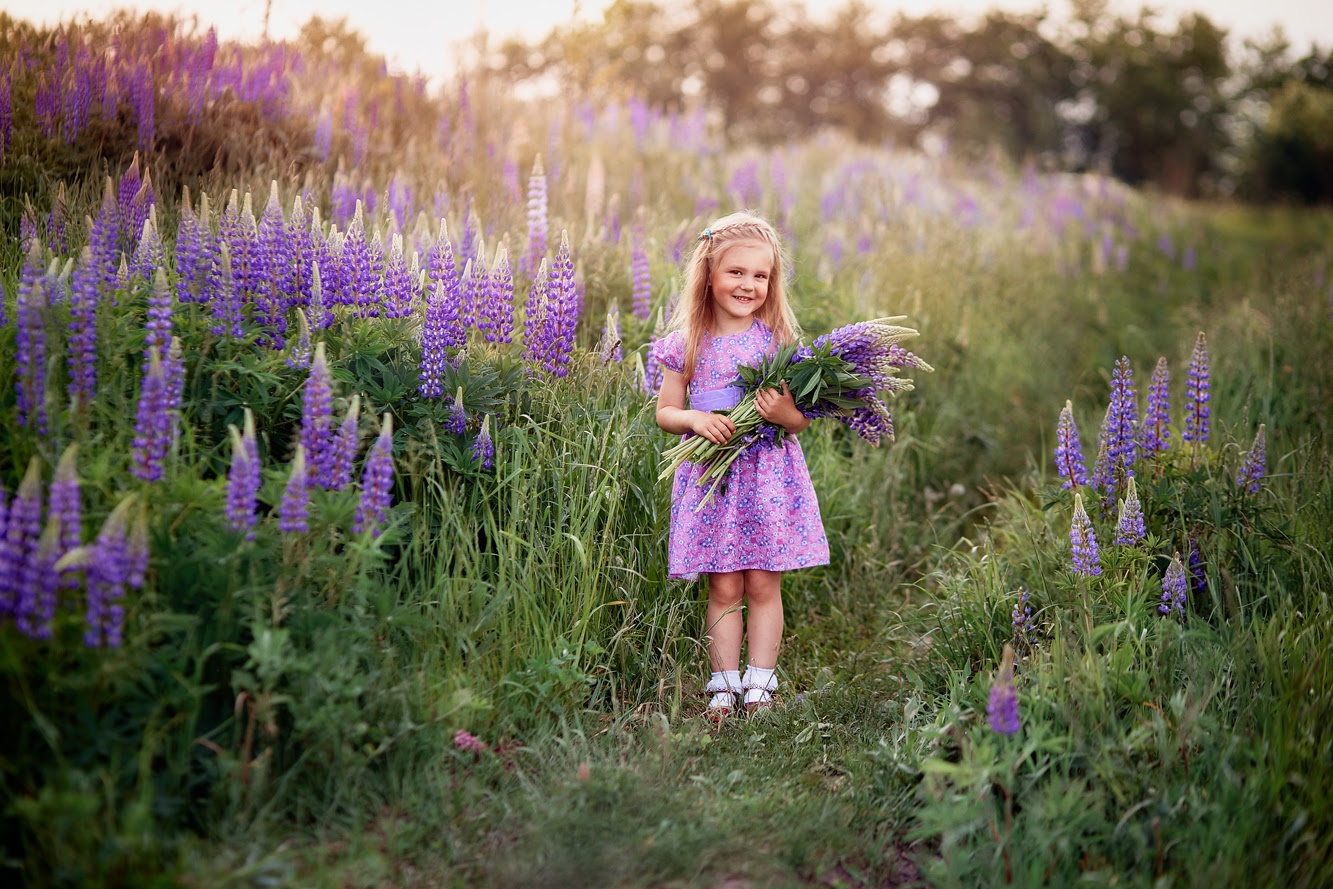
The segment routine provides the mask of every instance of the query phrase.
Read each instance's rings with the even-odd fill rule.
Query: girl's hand
[[[786,381],[784,379],[781,392],[774,389],[760,389],[756,394],[756,409],[760,416],[767,421],[784,428],[789,434],[796,434],[808,427],[810,419],[804,416],[797,407]]]
[[[689,411],[690,430],[715,444],[724,444],[729,440],[736,430],[735,425],[726,415],[702,411]]]

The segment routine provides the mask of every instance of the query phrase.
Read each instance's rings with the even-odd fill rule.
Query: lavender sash
[[[728,386],[720,389],[710,390],[690,394],[690,407],[695,410],[708,411],[728,410],[736,406],[742,398],[745,390],[738,386]]]

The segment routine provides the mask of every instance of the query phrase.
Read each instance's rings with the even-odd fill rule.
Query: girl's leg
[[[780,572],[750,570],[745,573],[745,591],[748,609],[747,624],[748,648],[748,665],[742,680],[744,691],[743,703],[747,711],[772,704],[772,692],[777,686],[774,670],[783,632],[784,618],[780,587]]]
[[[784,616],[780,585],[781,572],[757,570],[746,570],[744,574],[744,592],[748,608],[747,622],[748,662],[757,667],[771,669],[775,666],[781,643],[784,626]]]
[[[713,672],[738,670],[744,625],[741,609],[741,603],[745,593],[745,572],[730,572],[708,574],[708,600],[705,631],[707,638],[709,661]]]

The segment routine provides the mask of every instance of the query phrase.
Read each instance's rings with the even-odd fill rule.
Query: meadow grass
[[[1321,885],[1333,882],[1333,822],[1324,777],[1333,765],[1333,609],[1333,488],[1328,449],[1333,376],[1328,213],[1177,204],[1100,180],[991,169],[833,137],[768,150],[675,138],[665,118],[638,137],[617,107],[524,106],[483,81],[469,94],[481,114],[442,143],[434,121],[398,121],[401,141],[377,133],[357,184],[382,192],[391,178],[412,184],[420,213],[399,220],[379,206],[366,227],[428,244],[438,217],[518,250],[526,210],[487,145],[527,161],[540,151],[551,174],[551,228],[571,233],[584,307],[567,377],[554,378],[477,335],[444,375],[447,396],[461,388],[472,422],[465,436],[447,432],[448,402],[418,395],[419,319],[363,319],[346,310],[320,334],[333,368],[336,417],[359,395],[363,441],[394,418],[394,503],[379,531],[352,532],[358,490],[314,492],[308,533],[278,532],[276,514],[300,432],[306,371],[259,340],[213,335],[208,307],[177,303],[172,320],[186,363],[182,426],[159,482],[128,477],[151,284],[138,279],[112,289],[117,305],[99,315],[98,398],[74,407],[65,398],[68,303],[55,300],[46,314],[49,432],[16,423],[22,251],[4,252],[5,323],[0,335],[0,478],[8,503],[33,457],[47,477],[67,445],[77,443],[86,541],[130,493],[151,557],[143,588],[128,595],[124,645],[84,648],[81,588],[64,593],[49,641],[0,627],[0,674],[11,720],[0,733],[6,871],[30,885],[665,886]],[[897,440],[874,450],[829,420],[801,435],[830,543],[831,564],[784,577],[787,622],[778,708],[715,726],[702,720],[704,588],[666,577],[669,494],[656,469],[666,446],[640,378],[652,325],[629,314],[631,220],[646,232],[658,308],[677,290],[679,254],[713,215],[747,203],[779,222],[794,256],[793,300],[808,334],[882,314],[905,314],[922,337],[907,344],[936,368],[893,402]],[[1181,442],[1136,470],[1149,534],[1133,547],[1111,544],[1116,517],[1084,492],[1102,547],[1102,575],[1078,575],[1070,565],[1071,492],[1060,489],[1051,464],[1059,409],[1070,399],[1085,446],[1095,444],[1117,358],[1131,358],[1141,392],[1157,356],[1169,359],[1175,417],[1183,408],[1185,365],[1199,330],[1212,355],[1212,441],[1198,449]],[[211,169],[202,184],[216,202],[234,188],[262,196],[276,177],[286,207],[298,192],[329,211],[347,171],[303,157],[298,165]],[[253,414],[263,471],[254,539],[226,520],[229,432]],[[987,725],[987,697],[1007,643],[1015,648],[1022,731],[1001,735]],[[1195,544],[1203,569],[1183,615],[1159,614],[1165,567]],[[1268,467],[1258,493],[1238,488],[1234,475],[1261,422],[1268,431]],[[98,213],[101,169],[69,185],[70,219]],[[625,361],[603,361],[597,341],[608,307],[620,306]],[[483,414],[495,432],[495,468],[483,471],[468,451]],[[157,200],[170,275],[178,198]],[[39,208],[55,187],[24,166]],[[1034,610],[1032,627],[1014,627],[1021,590]]]

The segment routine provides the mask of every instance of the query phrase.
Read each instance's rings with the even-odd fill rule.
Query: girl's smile
[[[771,247],[761,240],[742,240],[727,248],[721,256],[709,280],[715,315],[716,333],[723,335],[740,332],[749,328],[752,318],[765,303],[775,258]]]

